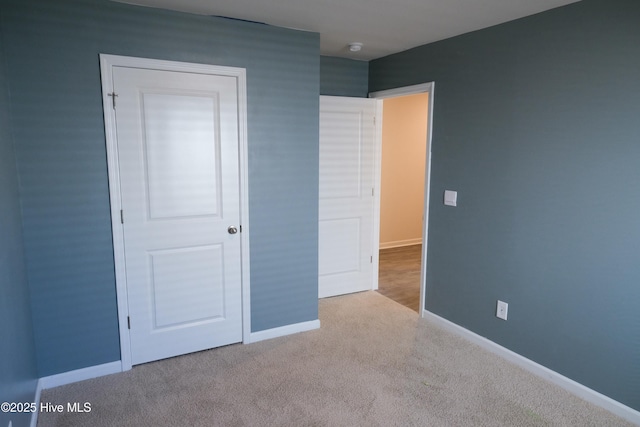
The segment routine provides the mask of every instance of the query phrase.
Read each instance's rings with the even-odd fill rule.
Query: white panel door
[[[237,83],[235,77],[121,67],[113,67],[113,81],[116,98],[116,129],[121,192],[132,364],[137,364],[242,341],[241,254],[239,234],[230,234],[240,222]]]
[[[373,250],[374,172],[375,122],[376,100],[361,98],[328,97],[320,96],[320,103],[319,249],[319,294],[320,298],[372,289],[373,280],[372,261]]]

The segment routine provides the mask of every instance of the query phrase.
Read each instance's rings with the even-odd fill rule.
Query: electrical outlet
[[[508,303],[498,300],[497,302],[496,317],[497,317],[506,321],[507,320],[508,308]]]

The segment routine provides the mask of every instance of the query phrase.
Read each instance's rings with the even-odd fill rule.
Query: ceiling
[[[320,49],[322,55],[336,56],[362,60],[370,60],[418,46],[541,12],[553,8],[576,2],[578,0],[115,0],[120,2],[205,15],[215,15],[259,22],[281,27],[292,28],[320,33]],[[362,51],[355,53],[349,52],[348,45],[351,41],[363,43]]]

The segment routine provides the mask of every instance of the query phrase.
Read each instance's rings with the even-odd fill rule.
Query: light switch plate
[[[501,318],[499,319],[507,320],[508,310],[508,303],[498,300],[497,302],[496,317]]]
[[[447,190],[445,190],[444,195],[444,204],[448,206],[457,206],[457,191]]]

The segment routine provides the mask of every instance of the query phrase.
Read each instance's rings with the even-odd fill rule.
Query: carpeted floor
[[[82,414],[40,414],[39,426],[383,426],[628,426],[626,422],[432,324],[413,311],[373,291],[320,300],[322,329],[248,345],[235,345],[137,366],[130,371],[44,391],[40,401],[65,405],[69,402],[91,402],[91,412]]]

